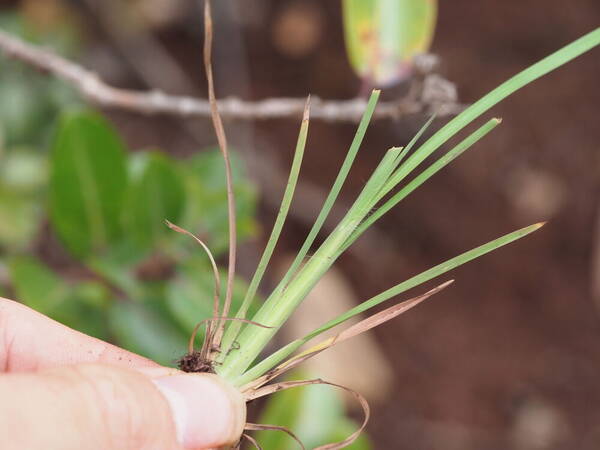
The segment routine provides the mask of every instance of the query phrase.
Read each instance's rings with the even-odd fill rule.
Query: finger
[[[208,449],[234,444],[241,437],[246,417],[245,403],[240,392],[214,375],[182,374],[152,379],[138,371],[108,365],[85,364],[42,370],[36,372],[0,375],[0,433],[3,449],[46,448],[55,449],[140,449]]]
[[[0,372],[28,371],[64,365],[91,362],[107,363],[130,367],[147,367],[158,366],[154,362],[97,339],[76,331],[48,318],[21,304],[7,299],[0,298]]]

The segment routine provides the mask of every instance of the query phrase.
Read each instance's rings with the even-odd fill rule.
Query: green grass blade
[[[477,258],[526,236],[542,227],[546,222],[541,222],[520,229],[475,248],[449,260],[435,266],[395,286],[364,302],[314,331],[308,335],[310,339],[335,326],[381,303],[414,287],[424,283]]]
[[[309,125],[309,104],[307,100],[307,104],[298,137],[293,160],[280,208],[277,216],[270,236],[249,286],[243,301],[235,317],[240,318],[245,318],[248,310],[255,298],[256,293],[261,282],[282,230],[290,208],[298,179],[301,165],[306,145]],[[243,322],[237,321],[232,321],[223,339],[222,346],[223,353],[226,354],[240,329]]]
[[[337,199],[362,143],[365,134],[371,119],[380,95],[380,90],[374,90],[371,95],[364,113],[353,140],[331,190],[328,195],[319,214],[314,223],[306,239],[290,267],[275,290],[275,292],[281,292],[285,287],[293,276],[297,271],[314,242],[324,223]]]
[[[435,174],[463,153],[497,126],[502,120],[494,118],[489,121],[462,141],[451,150],[435,162],[389,199],[362,223],[356,229],[342,248],[340,252],[344,251],[365,231],[376,221]],[[384,196],[386,192],[381,192],[380,197]]]
[[[296,273],[314,242],[333,206],[336,201],[359,150],[376,106],[380,94],[380,90],[374,90],[372,93],[356,133],[346,157],[320,212],[303,245],[292,264],[283,278],[273,292],[266,301],[264,305],[274,305],[275,299],[279,298],[285,288]],[[227,346],[223,348],[229,347],[240,331],[243,325],[240,323],[232,323],[225,338]]]
[[[405,158],[408,153],[420,138],[422,135],[429,127],[436,118],[436,114],[433,114],[414,136],[401,153],[398,157],[398,164]]]
[[[346,221],[346,217],[350,216],[353,213],[361,215],[366,215],[375,205],[379,198],[379,194],[391,176],[393,171],[397,168],[399,161],[399,156],[403,150],[401,147],[391,147],[386,153],[367,182],[347,214],[344,218],[341,223]]]
[[[394,167],[395,171],[401,163],[409,152],[427,128],[428,128],[435,118],[435,114],[430,117],[430,118],[421,128],[415,135],[407,145],[398,155]],[[389,176],[388,181],[384,184],[380,190],[378,195],[373,203],[373,207],[389,190],[388,186],[389,184]]]
[[[256,365],[251,369],[243,374],[240,378],[233,382],[237,385],[243,385],[263,374],[278,364],[311,339],[357,315],[415,287],[488,253],[517,240],[539,229],[545,223],[539,223],[515,231],[466,252],[431,268],[383,292],[360,304],[334,319],[327,322],[302,338],[291,342]]]
[[[600,27],[589,33],[545,58],[514,76],[490,92],[449,122],[424,143],[392,176],[381,193],[381,197],[385,196],[391,189],[399,183],[429,156],[470,123],[482,114],[519,89],[595,47],[600,44]],[[398,193],[366,221],[355,234],[349,245],[363,232],[404,197]]]
[[[600,44],[600,28],[596,29],[517,74],[493,90],[469,107],[443,127],[422,145],[419,150],[406,161],[392,178],[391,183],[394,185],[398,183],[432,153],[466,126],[482,114],[519,89],[593,48]]]
[[[251,320],[272,327],[267,329],[249,326],[244,328],[238,339],[241,343],[241,347],[234,353],[227,357],[218,370],[221,375],[227,377],[234,377],[247,369],[277,331],[298,306],[318,281],[334,262],[340,248],[356,228],[364,219],[372,208],[378,193],[385,183],[396,166],[397,157],[402,148],[393,148],[388,150],[366,184],[359,197],[336,228],[315,253],[298,272],[287,287],[280,292],[276,292],[269,297]]]
[[[385,161],[376,171],[378,175],[371,178],[348,213],[317,251],[296,274],[292,272],[290,284],[269,299],[254,317],[256,321],[276,328],[267,330],[247,326],[240,335],[241,349],[227,357],[218,370],[221,375],[230,380],[240,378],[239,374],[244,373],[272,336],[341,253],[345,247],[389,208],[439,170],[478,139],[489,130],[483,127],[430,167],[385,204],[382,211],[365,220],[375,204],[443,144],[470,123],[496,104],[520,88],[600,44],[600,27],[514,76],[468,108],[435,133],[413,154],[401,166],[396,165],[407,152],[401,153],[395,149],[395,159],[388,160],[390,153],[386,154]],[[321,327],[309,336],[314,336],[389,298],[523,236],[537,229],[539,224],[512,233],[461,255],[418,275],[371,299]]]
[[[240,387],[247,384],[263,375],[281,363],[289,357],[309,340],[305,338],[301,338],[293,341],[282,347],[261,361],[259,362],[236,379],[231,380],[231,383],[235,386]]]

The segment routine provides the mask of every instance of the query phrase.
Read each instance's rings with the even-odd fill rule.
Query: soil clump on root
[[[185,355],[178,360],[177,359],[177,364],[178,368],[184,372],[189,373],[216,373],[214,369],[214,363],[203,356],[201,352],[195,351]]]

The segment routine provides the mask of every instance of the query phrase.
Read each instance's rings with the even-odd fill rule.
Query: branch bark
[[[208,100],[191,97],[169,95],[159,90],[139,91],[118,88],[108,85],[95,73],[48,50],[37,47],[0,30],[0,50],[10,57],[63,80],[72,86],[88,101],[101,107],[114,108],[145,114],[164,114],[185,117],[211,117],[211,108]],[[408,115],[437,113],[438,116],[454,115],[463,110],[464,106],[457,103],[454,85],[437,74],[430,74],[425,76],[422,87],[416,98],[407,98],[392,102],[383,102],[378,105],[373,117],[377,119],[398,119]],[[220,115],[226,119],[251,120],[260,120],[284,118],[301,118],[304,109],[305,99],[287,98],[273,98],[257,101],[247,101],[231,97],[217,101]],[[338,101],[321,99],[313,96],[311,100],[311,121],[315,119],[332,122],[358,122],[363,114],[366,103],[366,99],[358,98]]]

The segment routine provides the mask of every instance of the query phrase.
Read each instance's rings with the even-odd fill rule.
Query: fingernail
[[[169,376],[153,379],[155,384],[167,400],[171,408],[179,442],[188,449],[217,447],[237,442],[241,435],[245,423],[246,409],[244,400],[239,391],[214,374],[187,374]]]

